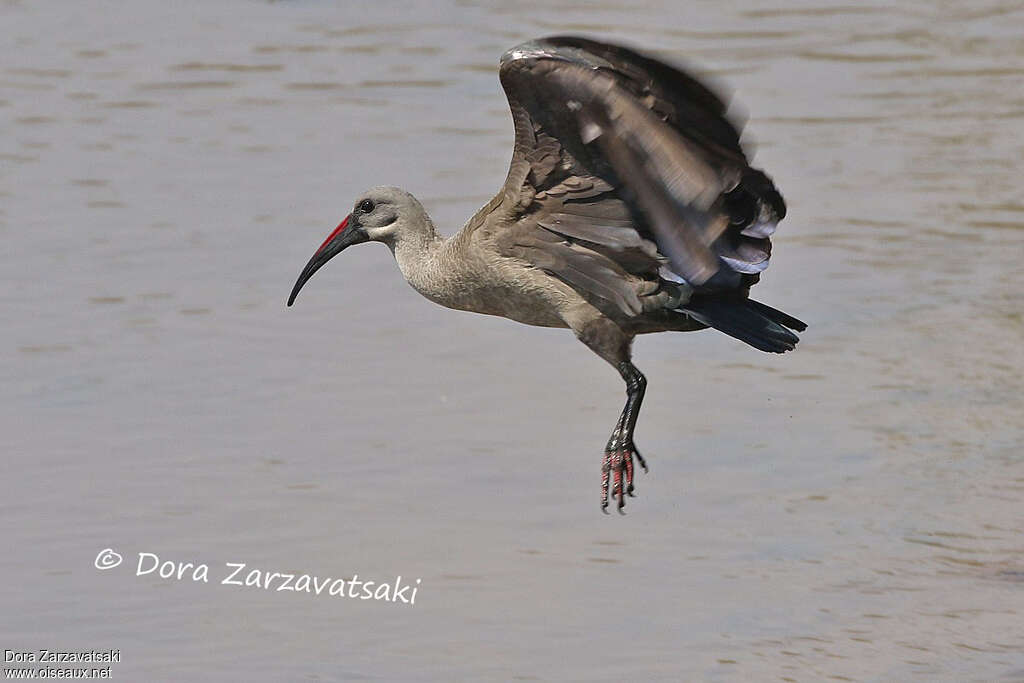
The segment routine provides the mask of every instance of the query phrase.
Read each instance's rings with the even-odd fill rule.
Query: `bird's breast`
[[[461,267],[438,272],[409,273],[408,283],[424,297],[447,308],[503,317],[528,325],[563,328],[568,327],[559,315],[559,292],[554,288],[544,288],[529,278],[527,273],[506,272],[494,267]]]

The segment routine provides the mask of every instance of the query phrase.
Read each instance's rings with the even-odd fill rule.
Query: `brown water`
[[[1024,243],[1024,12],[1019,2],[765,3],[667,2],[390,4],[383,2],[2,2],[0,6],[0,221],[3,324],[0,409],[5,469],[0,498],[0,649],[120,648],[119,680],[794,680],[1024,680],[1024,446],[1022,258]],[[512,129],[494,67],[501,52],[521,40],[558,31],[617,38],[699,65],[731,86],[749,114],[748,134],[791,206],[757,297],[812,323],[797,353],[774,358],[715,333],[642,337],[635,358],[651,380],[637,440],[652,465],[624,519],[597,509],[600,451],[624,399],[619,377],[566,333],[435,308],[408,288],[379,244],[351,250],[315,277],[292,310],[283,302],[306,258],[366,186],[400,184],[419,196],[445,232],[452,232],[502,184],[511,147]],[[422,580],[415,606],[224,586],[225,561],[282,572]],[[210,584],[133,575],[138,552],[210,565]],[[100,572],[92,561],[107,546],[125,555],[124,566]]]

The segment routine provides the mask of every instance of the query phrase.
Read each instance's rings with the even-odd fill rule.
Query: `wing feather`
[[[658,283],[683,281],[701,291],[748,288],[767,265],[770,252],[769,236],[786,208],[769,177],[749,166],[741,146],[738,127],[727,118],[725,101],[688,73],[626,48],[575,37],[556,37],[521,44],[504,55],[499,70],[517,131],[514,152],[503,193],[471,221],[507,255],[520,258],[559,277],[582,291],[615,303],[626,315],[638,315],[643,309],[638,298],[658,288]]]

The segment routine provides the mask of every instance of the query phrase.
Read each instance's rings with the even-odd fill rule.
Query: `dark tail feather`
[[[807,324],[785,313],[757,301],[747,299],[746,303],[758,312],[771,320],[784,326],[799,332],[806,330]]]
[[[777,353],[793,350],[799,339],[788,327],[801,331],[807,328],[803,322],[765,305],[748,299],[738,300],[721,300],[708,299],[688,302],[681,310],[703,324],[718,330],[763,351]]]

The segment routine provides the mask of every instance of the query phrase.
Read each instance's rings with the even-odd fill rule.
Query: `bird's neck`
[[[424,231],[409,235],[403,235],[401,239],[390,245],[399,268],[405,278],[414,289],[427,298],[447,307],[457,308],[460,285],[459,274],[450,261],[449,254],[450,240],[446,240],[436,232],[432,224]]]

